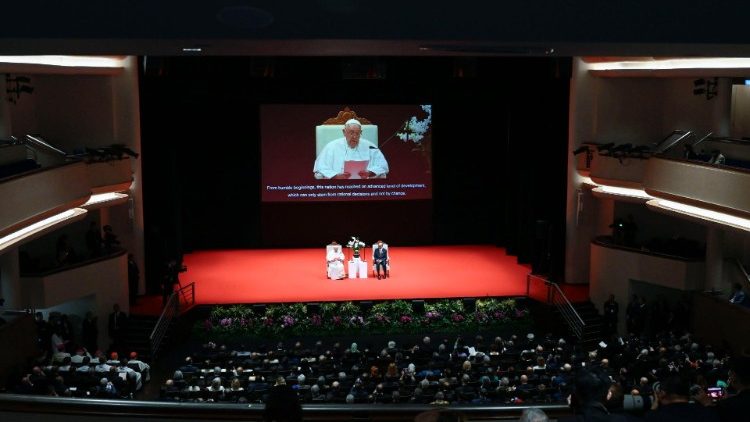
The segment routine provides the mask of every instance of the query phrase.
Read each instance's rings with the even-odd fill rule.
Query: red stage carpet
[[[431,246],[427,247],[393,247],[391,251],[391,277],[383,280],[371,277],[363,279],[328,280],[325,271],[325,249],[224,250],[220,251],[201,251],[184,255],[184,263],[189,269],[179,277],[183,285],[196,282],[196,303],[203,304],[295,302],[470,297],[526,295],[526,276],[530,271],[528,266],[516,264],[516,257],[506,255],[504,249],[488,246]],[[371,276],[371,262],[368,266]]]

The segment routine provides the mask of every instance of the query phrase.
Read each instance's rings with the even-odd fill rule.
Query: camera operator
[[[663,382],[654,384],[652,400],[651,411],[646,414],[645,421],[674,422],[690,421],[703,422],[719,422],[718,414],[711,408],[705,407],[700,404],[690,402],[690,381],[685,375],[673,373],[668,376]]]
[[[187,271],[187,268],[182,263],[181,259],[177,259],[173,260],[170,260],[166,265],[165,275],[162,281],[163,305],[166,305],[169,298],[174,291],[174,286],[179,283],[179,273]]]

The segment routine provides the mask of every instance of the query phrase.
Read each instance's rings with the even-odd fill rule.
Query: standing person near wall
[[[619,311],[619,304],[615,300],[615,296],[612,294],[610,294],[609,299],[605,302],[603,307],[604,315],[604,319],[606,327],[607,334],[612,335],[617,334],[617,327]]]

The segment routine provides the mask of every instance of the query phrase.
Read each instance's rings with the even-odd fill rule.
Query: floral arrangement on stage
[[[350,241],[345,245],[353,250],[353,257],[356,257],[355,258],[360,256],[360,248],[365,247],[365,243],[361,241],[358,237],[354,236],[352,236]]]
[[[198,328],[202,334],[211,339],[224,336],[235,339],[239,336],[268,336],[281,337],[288,336],[360,333],[364,330],[373,334],[386,333],[420,334],[426,331],[435,332],[465,332],[469,330],[494,329],[502,327],[520,329],[532,325],[528,310],[519,307],[514,299],[485,298],[477,300],[475,310],[469,312],[461,299],[446,299],[425,303],[423,312],[415,312],[412,303],[403,300],[387,301],[368,306],[351,302],[327,302],[313,306],[300,303],[292,304],[274,304],[268,306],[261,312],[248,305],[216,306]]]

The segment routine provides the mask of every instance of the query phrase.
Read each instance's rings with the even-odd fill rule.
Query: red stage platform
[[[307,249],[238,250],[200,251],[184,255],[184,262],[188,269],[180,278],[183,285],[196,282],[196,302],[202,304],[301,302],[468,297],[526,295],[526,276],[530,271],[529,266],[517,264],[515,257],[506,255],[505,249],[488,246],[445,246],[395,247],[391,248],[391,277],[382,281],[376,278],[335,280],[327,280],[325,269],[325,248]],[[368,267],[371,276],[371,261]]]

